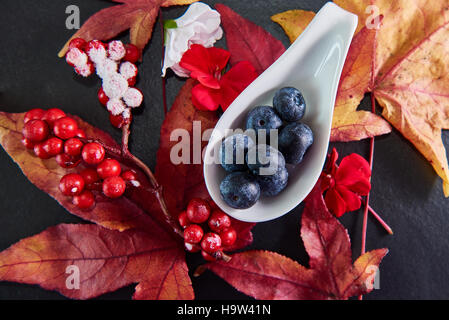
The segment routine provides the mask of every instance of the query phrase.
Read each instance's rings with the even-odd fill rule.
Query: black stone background
[[[448,237],[449,215],[449,200],[444,199],[440,180],[428,163],[396,129],[388,136],[376,138],[371,198],[371,206],[386,219],[396,233],[390,237],[373,218],[368,221],[367,250],[388,246],[390,252],[381,265],[380,290],[373,291],[365,299],[449,299]],[[65,62],[57,57],[57,52],[74,31],[65,29],[66,7],[72,4],[79,6],[82,22],[99,10],[114,3],[100,0],[1,0],[0,5],[0,111],[23,112],[34,107],[59,107],[67,112],[78,115],[119,139],[120,133],[109,124],[107,114],[97,101],[96,93],[100,85],[99,78],[79,79]],[[48,227],[61,223],[81,223],[80,219],[69,214],[52,199],[29,182],[2,148],[0,154],[0,251],[23,238],[37,234]],[[144,53],[144,61],[139,68],[139,80],[137,86],[145,93],[145,106],[135,113],[130,149],[154,169],[160,129],[163,120],[162,89],[160,76],[161,52],[161,31],[158,19],[151,42]],[[276,251],[307,265],[308,259],[299,236],[301,205],[288,215],[273,221],[259,224],[254,228],[254,242],[250,248]],[[266,29],[287,46],[289,42],[281,28],[270,20],[271,15],[291,9],[304,9],[317,11],[326,1],[308,0],[281,0],[261,1],[220,0],[240,14]],[[192,278],[197,299],[248,299],[245,295],[238,292],[214,274],[208,272],[198,278]],[[64,299],[60,294],[29,285],[1,282],[0,287],[0,299]],[[359,212],[348,213],[341,219],[352,237],[354,258],[359,256],[363,213]],[[342,157],[354,151],[368,157],[369,142],[359,142],[330,144],[337,147]],[[170,106],[183,82],[170,74],[167,80],[167,99]],[[103,296],[99,299],[128,299],[132,296],[134,284]],[[175,18],[181,15],[185,7],[163,9],[164,18]],[[191,271],[203,261],[196,255],[189,255],[187,260]],[[369,109],[369,100],[365,98],[360,108]],[[449,146],[449,135],[443,132],[444,145]],[[127,42],[128,36],[126,32],[121,38]],[[211,6],[218,1],[207,0]]]

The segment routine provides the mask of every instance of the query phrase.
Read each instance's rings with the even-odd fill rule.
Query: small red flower
[[[321,187],[323,192],[326,191],[325,200],[327,206],[330,212],[340,218],[345,212],[357,210],[361,207],[361,201],[360,196],[364,196],[369,193],[371,186],[370,182],[371,170],[369,164],[364,158],[357,154],[353,153],[343,158],[339,166],[336,163],[338,156],[336,149],[334,148],[329,156],[327,165],[321,176]]]
[[[242,61],[234,65],[228,72],[224,73],[224,70],[230,58],[230,53],[226,50],[214,47],[208,48],[195,43],[183,56],[180,62],[181,67],[190,71],[190,77],[200,81],[192,90],[192,102],[199,110],[217,110],[220,105],[224,111],[234,100],[257,76],[257,74],[253,66],[248,61]]]

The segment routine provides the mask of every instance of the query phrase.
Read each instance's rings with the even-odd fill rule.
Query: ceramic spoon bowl
[[[236,219],[249,222],[258,222],[270,220],[286,214],[302,202],[312,189],[319,177],[326,158],[331,128],[333,111],[339,80],[350,44],[357,25],[357,16],[352,14],[329,2],[319,12],[302,34],[279,59],[262,74],[245,90],[237,98],[223,114],[213,131],[204,155],[204,176],[209,193],[216,204],[225,212]],[[287,166],[289,177],[288,185],[279,195],[272,197],[263,197],[251,208],[241,210],[230,207],[221,198],[219,186],[226,173],[219,163],[216,150],[225,136],[230,135],[229,129],[245,129],[245,117],[251,109],[259,105],[272,105],[273,94],[279,89],[287,86],[295,87],[303,93],[307,105],[305,117],[300,121],[309,125],[314,134],[314,142],[307,152],[302,163],[296,166]]]

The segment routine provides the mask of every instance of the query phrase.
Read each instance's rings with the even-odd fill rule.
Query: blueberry
[[[239,171],[243,171],[247,170],[247,166],[245,162],[245,156],[249,148],[255,145],[254,141],[248,136],[243,134],[235,134],[230,136],[223,140],[219,150],[219,156],[220,162],[222,166],[226,171],[230,172]]]
[[[258,175],[272,175],[277,172],[279,168],[285,167],[285,160],[283,154],[270,145],[260,144],[249,149],[246,157],[246,161],[249,168],[253,174]],[[260,169],[264,167],[264,170]]]
[[[246,129],[253,129],[258,135],[258,130],[265,129],[268,137],[271,129],[279,129],[282,125],[282,120],[273,108],[269,106],[258,106],[251,110],[248,114],[246,120]]]
[[[226,176],[223,180],[220,185],[220,192],[223,199],[228,205],[234,208],[239,209],[244,209],[249,208],[255,204],[258,200],[260,196],[260,188],[258,184],[253,176],[246,172],[233,172]]]
[[[300,121],[298,120],[302,119],[305,113],[306,105],[304,98],[300,91],[295,88],[289,87],[284,87],[276,92],[273,101],[273,105],[276,110],[280,116],[284,121],[291,122]]]
[[[313,133],[311,129],[306,125],[302,123],[291,123],[282,129],[279,135],[279,149],[283,154],[287,163],[294,164],[299,164],[302,160],[304,155],[308,148],[312,145],[313,141]]]
[[[278,194],[287,186],[288,180],[288,170],[284,167],[279,167],[276,173],[271,175],[261,175],[256,178],[261,190],[261,194],[265,196],[274,196]]]

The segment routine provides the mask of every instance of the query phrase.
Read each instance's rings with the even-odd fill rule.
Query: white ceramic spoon
[[[276,62],[255,80],[247,89],[242,92],[221,117],[213,131],[204,155],[204,176],[209,193],[216,204],[225,212],[236,219],[249,222],[258,222],[270,220],[284,215],[301,203],[311,190],[320,176],[326,157],[330,135],[333,111],[339,80],[350,44],[357,25],[357,16],[342,9],[329,1],[318,13],[303,33]],[[304,95],[306,102],[306,114],[301,121],[310,126],[314,134],[314,142],[306,154],[302,163],[296,166],[288,166],[289,180],[287,187],[278,195],[273,197],[263,197],[251,208],[241,210],[230,207],[221,198],[219,186],[226,173],[217,160],[216,150],[225,135],[229,135],[229,129],[245,128],[245,119],[248,112],[257,105],[272,105],[272,99],[276,90],[287,86],[298,88]]]

